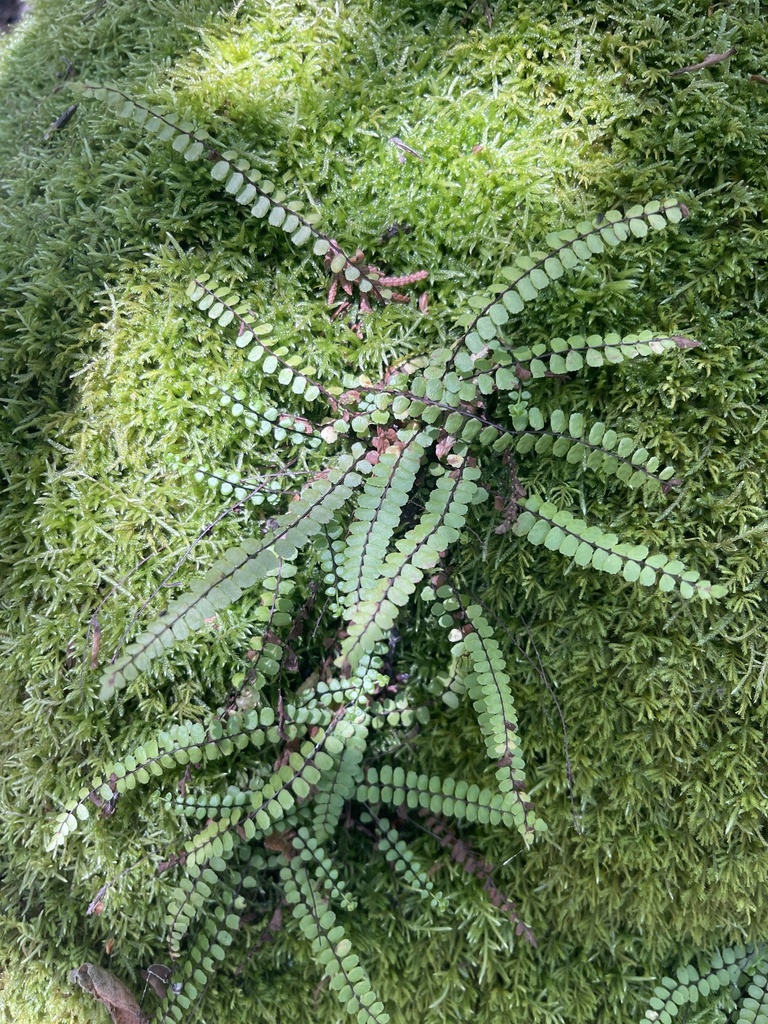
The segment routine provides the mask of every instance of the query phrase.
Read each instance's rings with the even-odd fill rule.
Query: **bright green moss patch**
[[[682,196],[692,212],[685,224],[592,262],[551,289],[520,320],[523,340],[653,328],[697,337],[703,347],[554,383],[540,392],[544,412],[561,405],[622,426],[685,481],[665,495],[634,498],[569,466],[519,457],[528,484],[634,541],[668,552],[729,587],[728,599],[704,610],[582,569],[496,533],[499,511],[482,513],[455,569],[518,640],[513,689],[533,799],[550,832],[527,853],[508,831],[479,825],[466,831],[539,939],[533,951],[432,839],[415,839],[424,863],[440,858],[435,883],[452,896],[448,915],[401,888],[353,830],[343,840],[360,902],[343,926],[395,1022],[634,1021],[659,977],[700,951],[742,938],[766,940],[765,757],[766,392],[765,225],[768,207],[768,47],[759,3],[704,4],[496,3],[491,30],[476,7],[423,3],[92,3],[38,0],[28,21],[0,44],[0,297],[2,606],[0,719],[3,731],[0,947],[6,964],[0,1003],[9,1021],[87,1020],[93,1007],[71,993],[66,972],[86,960],[110,967],[140,992],[139,968],[164,957],[164,904],[176,880],[145,857],[176,837],[177,823],[155,791],[75,838],[55,860],[45,850],[63,801],[157,726],[224,704],[249,670],[256,599],[247,597],[107,705],[97,700],[98,678],[126,630],[130,638],[180,591],[167,578],[194,540],[234,499],[204,486],[207,476],[321,468],[317,454],[300,444],[279,446],[221,410],[222,389],[272,408],[281,393],[184,298],[189,279],[206,271],[241,294],[279,341],[313,365],[325,386],[444,344],[467,297],[491,282],[495,268],[584,216],[666,195]],[[188,163],[102,103],[68,92],[67,66],[79,81],[111,81],[138,98],[173,108],[321,214],[320,228],[389,273],[430,272],[407,306],[389,305],[371,317],[363,339],[328,313],[322,261],[255,222],[212,186],[205,161]],[[283,927],[247,960],[255,936],[240,935],[206,1005],[206,1019],[238,1021],[347,1020],[297,933]],[[486,757],[475,721],[461,709],[434,716],[423,771],[454,763],[456,776],[481,777]],[[187,582],[240,536],[257,534],[286,501],[278,495],[223,519],[191,552],[177,579]],[[428,679],[440,652],[417,617],[398,655]],[[670,72],[734,46],[731,59],[672,79]],[[102,883],[125,872],[100,915],[85,913]],[[49,124],[77,101],[72,120],[45,138]],[[501,496],[510,494],[510,466],[491,482]],[[571,803],[563,747],[564,719],[573,778]],[[429,314],[414,312],[420,290],[429,292]],[[558,696],[562,721],[537,667]]]

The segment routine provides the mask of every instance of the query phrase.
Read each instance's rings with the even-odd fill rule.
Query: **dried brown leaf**
[[[131,990],[110,971],[89,963],[85,963],[70,973],[69,979],[72,984],[78,985],[106,1007],[115,1024],[148,1024],[148,1019],[143,1013],[136,998]]]

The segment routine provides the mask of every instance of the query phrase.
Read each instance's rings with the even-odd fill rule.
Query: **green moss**
[[[522,946],[455,865],[442,864],[456,917],[434,914],[413,896],[393,898],[387,868],[367,863],[360,913],[344,924],[396,1021],[628,1021],[640,1016],[655,975],[742,934],[765,940],[765,600],[766,329],[764,228],[768,206],[768,88],[749,76],[768,73],[764,25],[758,3],[705,4],[497,3],[490,32],[477,8],[463,27],[461,4],[396,3],[229,5],[208,2],[94,3],[37,0],[29,21],[1,43],[0,361],[5,409],[0,429],[2,564],[3,749],[0,943],[8,966],[0,996],[7,1020],[86,1020],[92,1008],[70,994],[66,971],[86,959],[109,964],[128,981],[162,949],[163,904],[171,885],[143,859],[172,827],[153,803],[105,822],[54,862],[44,851],[60,801],[145,732],[145,723],[223,700],[250,647],[247,607],[135,688],[116,709],[97,703],[86,629],[101,600],[102,663],[193,539],[224,507],[191,474],[199,466],[271,468],[276,453],[222,416],[208,384],[262,388],[240,351],[200,325],[182,295],[191,274],[207,268],[245,294],[293,348],[313,354],[326,381],[346,367],[374,368],[443,338],[462,303],[510,255],[588,212],[666,194],[684,195],[693,214],[685,226],[588,268],[522,317],[528,338],[652,325],[697,336],[704,347],[655,364],[597,371],[587,381],[558,383],[550,398],[624,427],[678,466],[686,484],[665,499],[636,502],[565,469],[530,468],[536,487],[731,584],[728,601],[704,613],[575,569],[564,578],[561,559],[499,538],[489,518],[478,526],[483,543],[457,567],[491,604],[555,688],[568,729],[575,807],[569,802],[561,721],[539,675],[521,655],[515,696],[537,807],[551,831],[527,854],[504,833],[480,829],[472,841],[500,866],[497,877],[538,933],[538,951]],[[95,103],[82,102],[70,123],[44,140],[46,127],[69,106],[65,57],[83,80],[117,80],[128,90],[173,105],[318,205],[334,238],[395,272],[429,268],[430,316],[423,336],[407,310],[385,309],[365,342],[326,317],[322,275],[272,235],[254,230],[190,167]],[[332,1021],[343,1018],[304,947],[283,931],[237,977],[225,976],[210,1001],[209,1020]],[[436,722],[427,760],[479,776],[481,742],[460,712]],[[186,580],[263,514],[224,521],[194,549],[180,576]],[[100,884],[136,863],[100,917],[84,913]],[[735,45],[735,57],[702,72],[669,79],[668,72]],[[394,134],[423,155],[401,164]],[[380,241],[392,222],[408,222],[414,231]]]

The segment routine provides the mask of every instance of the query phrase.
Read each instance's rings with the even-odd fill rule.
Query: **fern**
[[[655,988],[643,1020],[652,1023],[671,1024],[673,1018],[681,1023],[701,1019],[721,1023],[732,1021],[736,1024],[763,1024],[768,1018],[768,981],[765,976],[768,964],[765,948],[739,944],[700,958],[698,965],[691,964],[677,969],[675,978],[664,977]]]
[[[444,579],[454,550],[469,543],[475,507],[490,498],[493,471],[507,456],[546,456],[632,489],[667,486],[675,473],[631,437],[558,408],[544,415],[525,388],[540,379],[693,347],[692,339],[646,333],[567,338],[528,347],[515,337],[513,318],[543,290],[606,250],[680,222],[688,212],[673,198],[601,216],[547,236],[548,251],[521,256],[470,299],[452,344],[429,353],[418,368],[377,381],[361,376],[331,383],[312,365],[269,338],[273,330],[233,290],[202,273],[191,280],[187,294],[194,309],[231,339],[279,400],[246,399],[244,393],[222,393],[220,404],[249,429],[301,448],[305,458],[294,495],[261,536],[245,537],[135,638],[101,676],[100,697],[106,701],[211,620],[252,592],[253,662],[229,704],[191,721],[160,729],[101,773],[61,812],[49,847],[58,848],[99,807],[144,785],[166,789],[165,808],[186,824],[206,821],[169,859],[181,876],[167,907],[168,950],[177,967],[156,1021],[189,1019],[245,919],[250,892],[267,880],[279,890],[342,1006],[359,1021],[384,1024],[389,1018],[337,915],[356,906],[339,854],[341,829],[359,827],[404,885],[447,914],[449,903],[433,885],[428,869],[381,808],[421,810],[440,842],[448,833],[444,820],[514,829],[527,847],[546,829],[529,796],[508,656],[481,603]],[[240,156],[172,112],[132,99],[115,86],[83,86],[82,95],[108,101],[117,112],[191,163],[209,159],[211,180],[253,220],[281,232],[297,248],[313,240],[313,252],[362,313],[400,297],[392,289],[423,279],[423,272],[387,276],[316,228],[320,219]],[[596,570],[688,599],[715,600],[725,592],[673,557],[630,543],[521,486],[497,532],[561,555],[565,568]],[[431,694],[442,691],[446,704],[471,706],[491,765],[488,777],[477,781],[412,769],[398,745],[415,722],[428,725]],[[389,674],[386,660],[396,627],[419,601],[426,602],[444,663],[431,693]],[[304,634],[298,600],[324,594],[330,622],[324,626],[325,661]],[[491,882],[491,867],[472,862],[494,904],[530,942],[532,935],[512,902]],[[242,474],[200,469],[211,487],[245,501],[248,489]],[[201,792],[178,800],[169,788],[191,764]],[[288,660],[303,678],[284,701],[276,680]],[[223,793],[206,785],[224,775],[229,782]]]

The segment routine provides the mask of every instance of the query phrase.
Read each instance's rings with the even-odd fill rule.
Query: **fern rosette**
[[[228,551],[121,651],[100,679],[102,700],[132,689],[161,657],[247,598],[252,612],[252,661],[225,706],[210,709],[198,719],[168,726],[101,772],[60,815],[50,848],[61,845],[97,808],[120,802],[140,786],[165,790],[164,808],[180,822],[180,847],[171,855],[180,877],[167,908],[168,949],[176,968],[156,1021],[189,1019],[239,934],[254,919],[262,929],[284,904],[345,1010],[359,1021],[382,1024],[390,1019],[341,922],[356,905],[340,852],[349,831],[367,837],[401,884],[447,915],[449,905],[393,817],[417,827],[415,815],[429,816],[429,831],[445,846],[450,820],[464,827],[500,826],[514,833],[524,852],[546,829],[529,794],[509,653],[491,612],[450,573],[454,552],[472,543],[476,509],[491,496],[490,478],[513,458],[549,457],[633,491],[649,486],[661,494],[675,473],[632,437],[559,407],[546,413],[533,403],[532,390],[543,380],[694,347],[689,337],[654,333],[581,335],[528,345],[516,337],[515,319],[543,290],[607,250],[678,223],[688,214],[684,203],[671,199],[609,213],[547,236],[548,251],[520,256],[470,299],[454,341],[380,382],[361,376],[329,382],[231,288],[202,272],[188,286],[189,301],[245,355],[244,365],[261,385],[258,396],[224,392],[220,405],[275,446],[295,446],[303,459],[280,510]],[[391,289],[423,280],[424,273],[386,276],[319,230],[319,219],[247,160],[172,112],[131,98],[115,86],[82,87],[190,163],[208,161],[213,185],[251,221],[278,231],[296,248],[307,244],[362,314],[399,298]],[[496,528],[510,544],[518,541],[558,554],[576,572],[595,570],[687,599],[715,600],[725,592],[675,557],[653,552],[530,492],[521,479]],[[435,696],[474,715],[490,768],[478,781],[426,772],[409,759],[409,744],[427,731]],[[393,665],[399,634],[426,606],[430,640],[444,662],[427,686],[408,664]],[[243,502],[249,496],[242,475],[200,470],[214,490]],[[485,890],[528,941],[536,941],[511,901],[501,895],[484,864]],[[192,777],[197,792],[177,798],[179,780]],[[677,997],[672,989],[660,1017]]]

